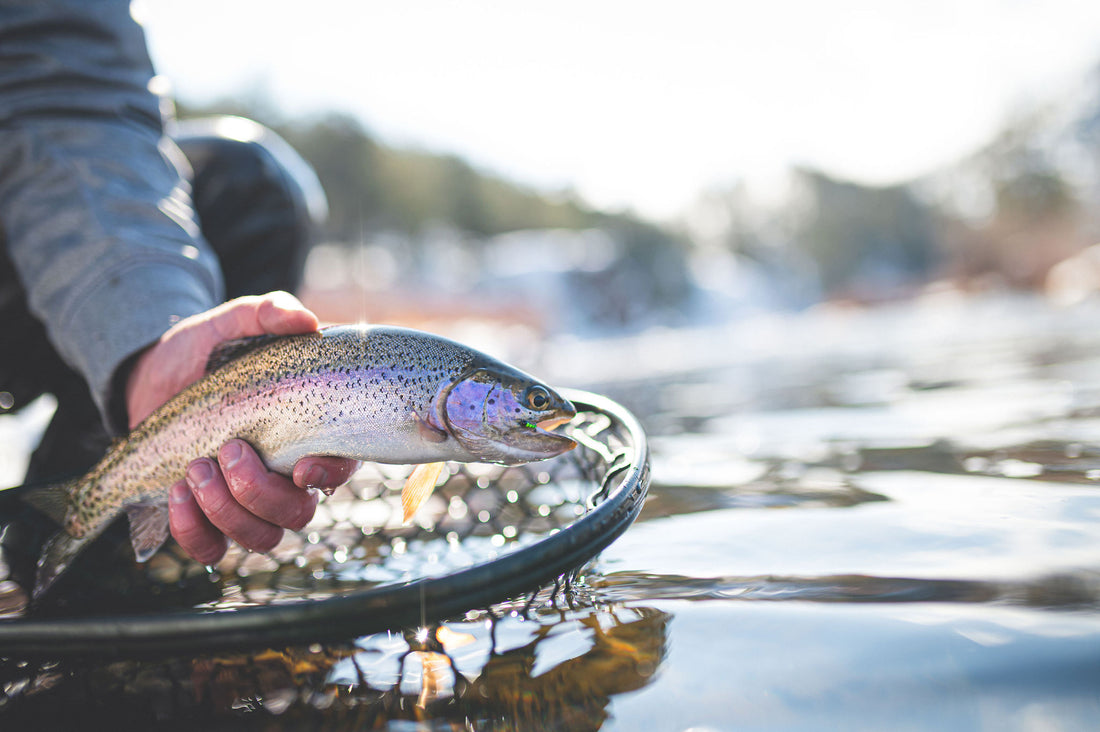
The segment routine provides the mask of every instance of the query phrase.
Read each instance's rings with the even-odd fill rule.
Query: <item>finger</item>
[[[284,476],[268,471],[254,450],[242,440],[231,440],[219,452],[218,458],[230,491],[237,503],[257,517],[277,526],[297,530],[306,525],[312,518],[316,509],[318,498],[315,492],[300,489]]]
[[[316,331],[320,325],[318,317],[305,307],[295,296],[283,291],[276,291],[263,296],[257,308],[256,316],[258,323],[265,333],[276,334],[294,334]]]
[[[291,294],[279,291],[260,296],[246,296],[229,301],[208,312],[209,321],[217,335],[218,342],[236,338],[266,334],[287,335],[317,331],[320,320]]]
[[[309,456],[297,461],[293,471],[293,483],[302,488],[310,488],[329,489],[337,487],[345,483],[360,466],[359,461],[342,458],[326,456]]]
[[[216,528],[248,550],[263,552],[274,548],[282,538],[283,530],[248,511],[233,496],[219,466],[207,457],[192,462],[187,471],[187,481],[201,510]]]
[[[183,550],[197,561],[205,565],[213,565],[224,556],[228,544],[225,535],[212,525],[200,508],[186,482],[180,481],[171,487],[169,494],[169,522],[172,535]]]

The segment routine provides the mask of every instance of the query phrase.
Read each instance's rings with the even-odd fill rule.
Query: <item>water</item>
[[[831,729],[1074,730],[1100,727],[1100,327],[1100,304],[1058,310],[1028,298],[972,300],[946,297],[871,311],[822,310],[791,316],[761,314],[724,328],[654,332],[610,342],[560,341],[539,357],[558,382],[602,391],[630,407],[647,424],[653,451],[653,485],[640,520],[587,569],[570,603],[543,603],[523,614],[521,605],[457,619],[433,637],[395,633],[364,637],[348,647],[289,649],[258,654],[57,669],[18,705],[0,706],[0,720],[54,720],[64,700],[82,716],[120,722],[157,716],[174,728],[238,729],[809,730]]]

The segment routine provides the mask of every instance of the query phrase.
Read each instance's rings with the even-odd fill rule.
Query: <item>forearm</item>
[[[216,260],[197,230],[178,151],[162,137],[156,99],[147,89],[151,71],[139,28],[128,18],[127,3],[82,1],[73,3],[32,3],[6,17],[0,32],[0,220],[12,260],[28,294],[31,311],[44,322],[58,353],[87,379],[100,410],[107,413],[117,368],[131,355],[158,338],[174,321],[208,309],[222,300],[222,283]]]

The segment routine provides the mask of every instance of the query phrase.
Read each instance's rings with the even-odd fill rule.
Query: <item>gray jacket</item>
[[[128,0],[3,0],[0,6],[0,224],[12,261],[28,295],[31,312],[45,323],[49,336],[61,356],[87,380],[101,413],[107,414],[115,371],[130,356],[157,339],[177,319],[204,311],[221,301],[224,287],[216,258],[201,235],[190,202],[185,160],[163,131],[158,98],[148,89],[153,72],[141,27],[131,18]]]

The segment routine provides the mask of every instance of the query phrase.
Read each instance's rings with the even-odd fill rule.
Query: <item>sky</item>
[[[1089,0],[793,0],[639,2],[635,0],[558,0],[554,3],[466,0],[311,0],[139,0],[134,13],[144,23],[154,63],[183,101],[204,102],[229,96],[264,97],[289,118],[330,110],[352,114],[384,142],[461,155],[479,167],[549,191],[572,189],[595,205],[664,219],[681,214],[703,191],[745,180],[766,194],[792,165],[813,165],[840,177],[871,184],[897,182],[938,168],[982,145],[1011,114],[1033,104],[1078,92],[1086,73],[1100,61],[1100,2]]]

